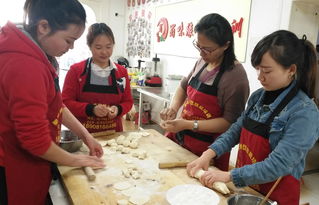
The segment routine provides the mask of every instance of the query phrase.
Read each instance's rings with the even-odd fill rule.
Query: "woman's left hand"
[[[231,181],[231,176],[230,172],[223,171],[219,170],[209,170],[205,172],[200,179],[200,182],[204,185],[208,187],[212,187],[214,182],[224,182],[226,183]]]
[[[88,147],[90,151],[90,155],[92,156],[96,156],[100,158],[102,157],[104,153],[103,154],[103,149],[100,143],[91,135],[89,135],[84,141],[84,142]]]
[[[164,121],[160,124],[162,128],[169,132],[177,133],[178,132],[189,128],[187,128],[187,122],[189,121],[182,119],[176,119],[174,120],[170,120]]]
[[[108,108],[109,111],[107,115],[108,119],[115,119],[113,118],[117,117],[118,113],[118,107],[114,105],[113,105],[109,107]]]

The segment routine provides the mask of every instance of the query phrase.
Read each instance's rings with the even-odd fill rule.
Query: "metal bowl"
[[[230,205],[258,205],[263,199],[262,197],[254,196],[256,195],[244,194],[237,194],[233,196],[232,195],[229,199],[228,197],[227,204]],[[263,204],[268,205],[273,205],[277,204],[276,202],[272,202],[268,200]]]
[[[75,152],[79,150],[83,143],[83,142],[79,137],[74,134],[69,130],[62,130],[61,133],[60,147],[65,150],[69,152]]]

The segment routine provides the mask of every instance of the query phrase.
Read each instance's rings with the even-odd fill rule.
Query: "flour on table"
[[[119,200],[117,201],[117,205],[128,205],[129,204],[128,200],[124,199]]]

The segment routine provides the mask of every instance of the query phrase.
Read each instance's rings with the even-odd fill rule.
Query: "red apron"
[[[273,120],[282,110],[296,94],[299,91],[296,87],[291,90],[274,111],[264,124],[251,119],[248,117],[244,120],[243,127],[241,133],[238,153],[236,167],[240,167],[262,161],[267,158],[271,151],[269,140],[269,133],[271,124]],[[290,175],[286,175],[288,176],[284,176],[273,192],[270,196],[269,199],[276,201],[281,205],[298,205],[300,196],[300,181]],[[264,195],[268,195],[267,194],[275,182],[275,181],[264,184],[252,185],[250,186],[259,192]]]
[[[81,75],[84,78],[85,82],[78,100],[82,102],[87,102],[91,104],[95,104],[116,105],[121,102],[121,97],[119,94],[120,92],[124,92],[124,88],[118,86],[116,77],[115,73],[115,69],[112,70],[110,75],[111,85],[98,85],[90,83],[91,75],[91,63],[92,59],[90,58],[86,61],[86,66],[85,73]],[[115,130],[118,132],[124,131],[123,130],[121,117],[117,117],[111,120],[110,120],[105,117],[101,117],[89,116],[91,117],[78,118],[80,122],[84,125],[90,133],[98,132],[102,131],[111,130]]]
[[[183,106],[182,114],[182,118],[188,120],[207,120],[220,117],[222,116],[222,110],[218,103],[217,94],[218,88],[218,84],[220,80],[223,73],[222,70],[218,73],[214,81],[213,85],[207,85],[203,83],[198,79],[202,71],[206,68],[207,64],[205,64],[197,74],[192,78],[187,87],[187,98]],[[220,134],[221,133],[197,132],[190,130],[184,130],[177,133],[168,133],[167,136],[171,139],[190,151],[199,156],[205,151],[207,150],[209,145],[211,145]],[[214,160],[214,165],[220,169],[226,171],[228,170],[230,153],[225,153],[225,154]]]
[[[4,158],[6,181],[7,185],[8,205],[41,205],[45,204],[46,199],[52,178],[51,171],[51,163],[38,157],[32,155],[28,152],[20,147],[19,142],[14,131],[3,134],[6,140],[3,140],[5,153]],[[59,90],[58,78],[54,72],[54,78],[56,94],[54,98],[48,106],[50,108],[46,118],[51,122],[49,126],[51,133],[52,141],[58,142],[60,138],[60,132],[62,117],[62,99],[60,89]]]

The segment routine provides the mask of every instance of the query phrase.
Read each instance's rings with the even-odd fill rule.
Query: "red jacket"
[[[115,77],[116,81],[120,80],[125,79],[124,85],[124,91],[120,89],[117,83],[115,83],[116,88],[115,89],[116,93],[112,93],[108,91],[103,92],[99,92],[93,89],[89,91],[83,91],[83,87],[88,84],[87,80],[88,74],[91,70],[90,66],[86,66],[88,59],[83,61],[72,65],[66,76],[64,83],[62,95],[63,99],[63,102],[68,108],[83,124],[90,132],[95,132],[104,131],[110,129],[116,129],[116,131],[123,131],[122,126],[121,117],[125,114],[132,108],[133,102],[127,70],[119,64],[114,64],[116,65],[115,72]],[[86,109],[87,109],[88,104],[96,104],[117,105],[120,109],[120,115],[116,117],[115,121],[110,121],[102,118],[98,118],[94,116],[89,116]],[[107,79],[111,85],[112,84],[112,80],[111,76]],[[109,124],[110,126],[106,125],[104,124]],[[91,126],[96,126],[95,128]]]
[[[37,156],[44,154],[48,149],[52,141],[57,141],[59,137],[59,133],[62,108],[62,98],[57,86],[57,76],[55,68],[51,65],[44,52],[28,37],[22,32],[12,23],[9,23],[0,29],[0,106],[1,110],[0,121],[0,166],[5,167],[7,183],[9,204],[43,204],[51,181],[50,163]]]

